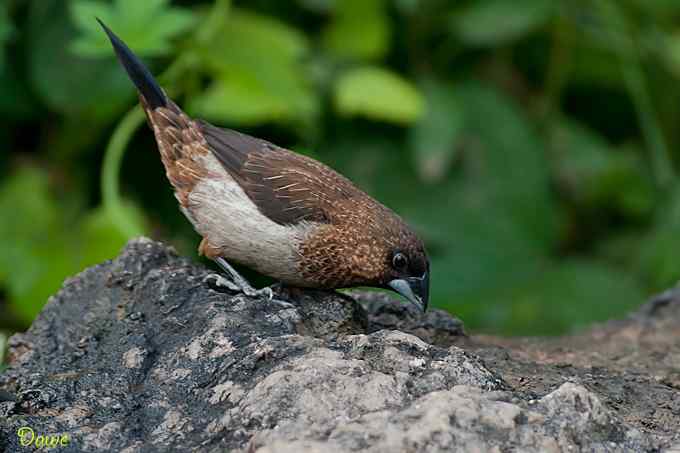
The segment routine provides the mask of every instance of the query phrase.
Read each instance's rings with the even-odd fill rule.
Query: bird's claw
[[[246,296],[252,298],[265,298],[266,300],[286,309],[296,307],[292,304],[275,298],[274,290],[270,287],[266,287],[261,289],[256,289],[251,286],[246,279],[241,276],[224,258],[216,258],[216,262],[229,276],[231,280],[218,275],[215,283],[219,286],[224,286],[231,290],[240,292]]]
[[[240,292],[241,288],[237,284],[220,274],[214,273],[206,276],[203,280],[204,283],[209,283],[214,286],[220,288],[225,288],[232,292]]]
[[[271,288],[267,287],[260,289],[256,289],[249,285],[248,286],[244,286],[240,288],[241,292],[248,297],[257,298],[263,297],[269,301],[273,300],[274,294]]]
[[[268,301],[266,302],[272,303],[284,309],[295,308],[295,305],[289,302],[275,298],[274,290],[270,287],[265,287],[261,289],[255,289],[250,287],[245,291],[242,292],[249,297],[263,297]]]
[[[268,301],[272,301],[274,299],[274,295],[273,291],[270,287],[266,287],[261,290],[265,295]]]

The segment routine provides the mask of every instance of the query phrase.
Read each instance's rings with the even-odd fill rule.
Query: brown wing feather
[[[263,214],[275,222],[284,225],[308,221],[328,223],[331,219],[332,206],[340,200],[363,196],[363,193],[354,187],[351,182],[328,167],[314,160],[256,138],[230,130],[218,128],[202,121],[201,128],[211,150],[231,176],[237,180],[249,197]]]
[[[196,183],[206,176],[206,170],[201,163],[194,159],[210,152],[202,135],[195,122],[189,118],[173,103],[169,101],[167,106],[151,109],[140,95],[140,100],[156,138],[163,163],[165,167],[167,176],[174,187],[176,196],[182,205],[186,207],[186,198]]]

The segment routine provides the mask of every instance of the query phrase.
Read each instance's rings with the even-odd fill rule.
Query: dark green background
[[[595,321],[623,315],[653,293],[674,284],[680,275],[680,189],[675,173],[679,154],[680,4],[677,0],[489,0],[459,1],[411,0],[183,1],[147,0],[3,0],[0,11],[0,331],[23,330],[66,276],[115,255],[130,236],[144,234],[172,243],[181,253],[193,255],[199,239],[179,212],[149,131],[136,107],[134,92],[93,17],[100,17],[146,60],[173,98],[191,114],[268,139],[324,161],[352,178],[357,184],[404,216],[425,239],[432,259],[432,304],[461,316],[470,330],[507,334],[556,334]]]

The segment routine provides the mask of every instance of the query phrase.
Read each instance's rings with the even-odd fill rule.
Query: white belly
[[[297,268],[300,258],[298,251],[300,242],[304,240],[317,225],[315,223],[305,222],[292,226],[283,226],[274,222],[262,214],[241,188],[221,166],[213,155],[203,157],[212,174],[220,174],[219,178],[212,177],[206,178],[197,184],[189,194],[187,204],[183,211],[193,224],[198,233],[208,240],[209,244],[222,250],[224,258],[238,262],[254,269],[261,273],[291,284],[302,281]]]

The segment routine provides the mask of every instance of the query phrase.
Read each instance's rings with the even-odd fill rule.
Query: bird
[[[401,217],[357,187],[347,178],[317,160],[234,130],[217,127],[203,120],[191,118],[169,98],[144,64],[118,36],[97,18],[108,38],[119,61],[137,90],[140,102],[156,140],[162,162],[180,208],[202,239],[198,248],[199,254],[211,259],[230,276],[237,289],[248,295],[272,294],[270,288],[257,290],[231,266],[230,261],[243,265],[293,288],[313,288],[328,290],[356,287],[375,287],[394,291],[423,312],[428,308],[430,284],[430,262],[424,243]]]

